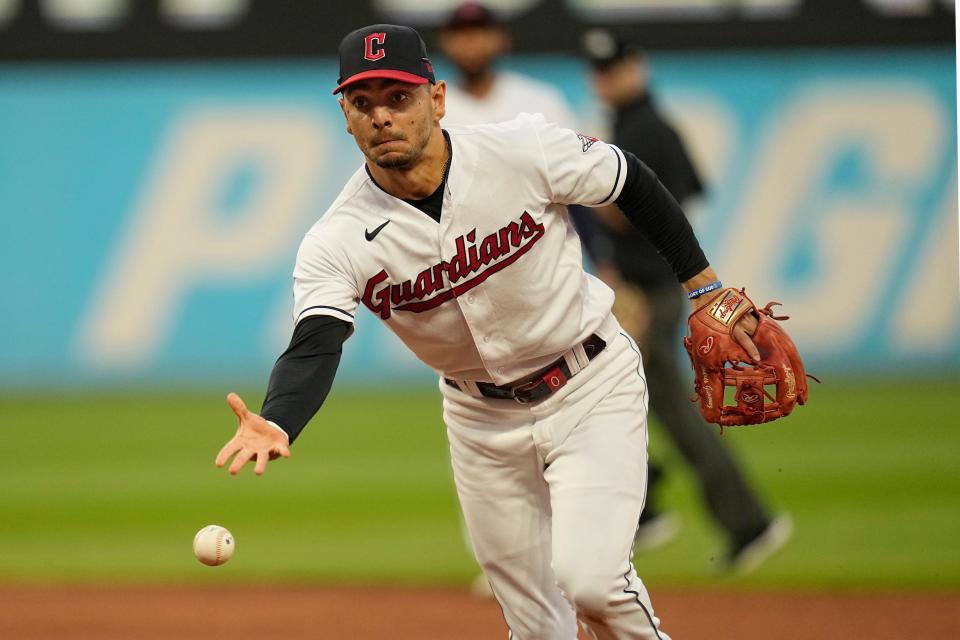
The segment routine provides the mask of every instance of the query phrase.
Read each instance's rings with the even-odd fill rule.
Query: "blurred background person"
[[[438,35],[439,48],[457,70],[460,78],[448,80],[444,124],[474,124],[506,121],[514,118],[521,112],[542,113],[548,121],[569,128],[576,128],[576,118],[559,90],[550,85],[527,76],[497,68],[497,61],[511,49],[512,39],[504,24],[496,14],[483,4],[469,1],[456,8],[448,17]]]
[[[729,544],[722,568],[749,571],[784,544],[791,535],[792,523],[787,514],[772,519],[712,425],[707,425],[690,399],[690,385],[678,358],[679,330],[688,304],[669,267],[647,239],[628,222],[614,205],[596,210],[606,232],[588,244],[599,274],[617,293],[615,312],[626,330],[632,334],[641,348],[650,391],[650,411],[693,471],[709,513],[726,535]],[[649,70],[644,54],[609,30],[591,29],[582,36],[582,51],[592,67],[591,80],[597,96],[613,112],[611,143],[633,153],[649,166],[682,205],[703,192],[703,185],[678,133],[659,112],[649,87]],[[640,519],[636,542],[638,548],[652,548],[671,539],[679,527],[678,518],[658,505],[658,494],[662,488],[663,468],[651,460],[647,502]]]

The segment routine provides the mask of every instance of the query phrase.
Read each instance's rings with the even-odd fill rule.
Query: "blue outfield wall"
[[[330,91],[337,73],[334,61],[161,64],[20,65],[0,68],[0,283],[4,292],[0,320],[0,386],[13,387],[171,382],[226,385],[262,382],[291,332],[290,274],[298,242],[362,161]],[[714,264],[728,283],[744,283],[759,303],[776,296],[794,318],[787,325],[817,372],[872,373],[895,369],[960,371],[960,298],[958,284],[956,77],[953,49],[850,52],[659,54],[651,58],[660,101],[687,139],[711,189],[694,210],[695,225]],[[346,349],[340,378],[353,383],[433,377],[365,310]],[[556,85],[570,101],[588,132],[600,132],[585,70],[577,60],[557,57],[514,58],[506,65]]]

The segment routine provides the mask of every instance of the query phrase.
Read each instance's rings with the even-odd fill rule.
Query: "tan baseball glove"
[[[683,339],[694,370],[697,399],[702,415],[708,422],[729,426],[765,423],[789,415],[797,404],[805,404],[808,397],[807,375],[795,344],[777,321],[787,320],[787,316],[774,316],[772,308],[780,302],[771,302],[759,310],[741,289],[727,288],[715,295],[709,302],[692,313],[688,319],[689,335]],[[733,336],[733,326],[748,312],[757,317],[758,325],[752,338],[760,353],[760,362],[753,362]],[[729,388],[732,393],[732,404],[725,404],[725,391]]]

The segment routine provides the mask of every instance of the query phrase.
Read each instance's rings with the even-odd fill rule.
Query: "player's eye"
[[[353,103],[354,107],[361,110],[365,109],[368,103],[365,97],[354,97]]]
[[[408,100],[409,97],[407,93],[403,92],[397,92],[393,94],[393,100],[395,104],[400,104]]]

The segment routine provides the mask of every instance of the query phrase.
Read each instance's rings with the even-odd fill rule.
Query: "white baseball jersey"
[[[576,127],[576,119],[560,92],[550,85],[529,77],[510,72],[497,72],[490,92],[482,98],[478,98],[464,91],[452,83],[447,83],[446,100],[446,114],[443,121],[444,126],[494,123],[515,119],[521,112],[534,112],[543,114],[547,122],[570,128]]]
[[[295,321],[314,315],[326,315],[352,322],[360,304],[381,318],[421,360],[445,377],[506,384],[542,368],[594,333],[609,343],[619,327],[611,312],[614,292],[583,270],[579,240],[569,221],[565,204],[604,205],[616,200],[626,179],[626,163],[619,148],[546,122],[541,115],[522,114],[514,120],[497,124],[449,128],[452,156],[439,223],[416,207],[381,190],[361,166],[322,218],[308,232],[300,248],[294,273]]]

